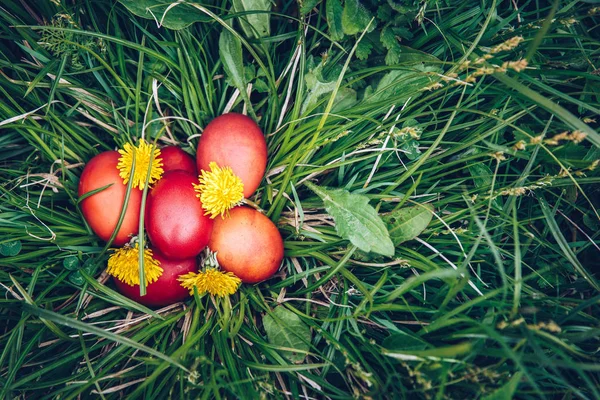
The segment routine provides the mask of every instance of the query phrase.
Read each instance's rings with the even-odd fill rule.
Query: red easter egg
[[[109,187],[84,199],[80,204],[83,216],[93,231],[104,241],[108,241],[117,225],[124,200],[126,195],[127,187],[120,176],[117,166],[120,155],[117,151],[107,151],[94,156],[86,165],[79,180],[78,195],[80,196],[108,185]],[[132,187],[124,219],[112,245],[121,246],[128,242],[131,236],[138,234],[139,215],[142,191]]]
[[[200,200],[192,184],[198,184],[198,177],[182,170],[174,170],[164,174],[161,180],[157,182],[150,192],[147,199],[145,224],[147,233],[154,248],[170,259],[179,260],[197,256],[207,246],[213,227],[213,220],[204,214]]]
[[[209,164],[214,161],[220,167],[230,167],[236,175],[240,177],[244,185],[244,197],[248,198],[255,192],[263,178],[267,163],[267,148],[264,134],[257,124],[250,118],[244,115],[235,113],[229,113],[217,117],[208,124],[201,135],[198,145],[196,159],[198,171],[204,170],[210,171]]]
[[[192,272],[197,272],[197,261],[195,257],[182,260],[171,260],[166,258],[156,250],[153,250],[153,256],[160,264],[163,269],[163,273],[158,280],[146,286],[146,295],[141,297],[139,293],[140,289],[139,285],[135,285],[131,286],[115,278],[113,279],[118,290],[125,296],[143,305],[154,307],[159,307],[169,305],[184,300],[189,297],[189,291],[181,286],[178,280],[179,276]]]
[[[256,283],[268,279],[278,270],[284,255],[284,247],[282,238],[277,228],[270,219],[253,208],[243,206],[239,206],[230,210],[230,215],[224,219],[216,218],[212,235],[208,245],[211,250],[216,253],[217,260],[224,271],[231,272],[237,276],[245,283]]]
[[[167,146],[160,149],[161,153],[160,156],[163,165],[162,167],[164,172],[175,170],[183,170],[197,176],[197,170],[196,163],[193,157],[177,146]]]

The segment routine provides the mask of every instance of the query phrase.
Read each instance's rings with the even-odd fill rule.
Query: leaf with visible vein
[[[358,59],[363,60],[367,60],[372,51],[372,44],[367,40],[361,40],[363,41],[359,42],[356,50],[356,55]]]
[[[273,316],[267,314],[263,318],[263,323],[269,342],[274,345],[280,347],[295,350],[282,350],[282,354],[289,360],[294,363],[302,363],[308,352],[310,347],[311,333],[309,327],[294,313],[282,306],[278,306],[272,311]]]
[[[4,256],[10,257],[15,256],[19,254],[22,248],[22,244],[20,240],[11,240],[13,241],[3,242],[5,243],[0,243],[0,254]]]
[[[420,206],[408,207],[397,210],[387,215],[383,216],[383,220],[386,224],[393,243],[396,246],[406,241],[411,240],[418,236],[429,224],[433,215],[433,207],[428,204]]]
[[[119,0],[130,12],[142,18],[155,20],[156,22],[169,29],[180,30],[185,28],[196,22],[205,22],[210,20],[206,16],[182,2],[174,6],[168,2],[161,0]]]
[[[306,181],[306,185],[322,199],[328,214],[332,216],[335,222],[335,227],[338,234],[343,238],[347,239],[361,250],[367,252],[374,252],[386,256],[392,256],[395,251],[394,245],[390,237],[388,230],[374,208],[368,204],[369,200],[367,196],[356,194],[352,194],[343,189],[326,189],[315,185]]]
[[[247,37],[262,38],[270,35],[270,14],[268,13],[271,9],[271,2],[268,0],[233,0],[233,6],[235,11],[239,13],[248,12],[257,12],[255,13],[250,13],[240,18],[241,26]]]
[[[231,82],[239,90],[240,95],[247,105],[250,113],[253,117],[255,117],[253,109],[246,91],[246,87],[247,83],[245,77],[245,72],[243,60],[242,47],[241,40],[229,31],[230,30],[225,29],[221,33],[219,39],[219,54],[222,61],[225,71]]]
[[[340,0],[326,0],[326,10],[327,20],[329,28],[329,32],[332,39],[338,41],[343,39],[344,35],[342,23],[342,18],[343,8],[341,4]]]
[[[300,6],[300,14],[305,15],[314,9],[320,1],[321,0],[299,0],[298,2]]]
[[[342,22],[343,32],[349,35],[353,35],[365,30],[368,26],[368,32],[371,32],[375,28],[375,24],[368,25],[372,17],[371,13],[357,0],[346,0],[345,3],[342,15]]]

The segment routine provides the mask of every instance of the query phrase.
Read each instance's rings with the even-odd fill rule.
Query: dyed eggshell
[[[244,115],[235,113],[228,113],[220,116],[211,121],[204,130],[198,144],[196,159],[198,170],[210,171],[209,162],[216,162],[219,167],[229,166],[236,175],[240,177],[244,185],[244,197],[248,198],[255,192],[263,178],[267,163],[267,148],[265,138],[261,129],[252,119]]]
[[[179,260],[197,256],[207,246],[213,227],[213,220],[204,214],[200,200],[196,195],[193,184],[198,184],[197,176],[181,170],[174,170],[164,174],[161,180],[157,182],[150,192],[147,199],[145,219],[146,231],[154,248],[170,259]]]
[[[117,151],[108,151],[99,154],[91,159],[86,165],[80,178],[78,189],[79,197],[89,192],[110,184],[111,186],[84,199],[80,204],[83,216],[95,234],[103,240],[108,241],[118,223],[122,205],[126,196],[127,188],[119,174],[117,166],[120,155]],[[139,214],[142,191],[132,187],[124,219],[112,245],[121,246],[128,242],[131,236],[138,234]]]
[[[239,206],[232,209],[229,216],[224,219],[216,218],[212,236],[209,243],[209,248],[217,254],[217,259],[222,269],[235,274],[245,283],[256,283],[268,279],[278,270],[284,255],[284,247],[282,238],[277,228],[270,219],[253,208],[243,206]]]
[[[169,305],[184,300],[189,297],[189,291],[181,286],[178,277],[189,272],[197,272],[197,262],[196,258],[192,258],[181,260],[169,260],[157,251],[153,249],[153,257],[158,261],[163,269],[163,273],[157,280],[146,287],[146,296],[140,296],[139,292],[140,288],[138,284],[131,286],[115,278],[113,278],[118,291],[127,297],[143,305],[154,307],[159,307]]]
[[[167,146],[159,150],[161,151],[160,158],[162,159],[163,169],[164,172],[175,170],[183,170],[197,176],[197,170],[196,163],[193,157],[177,146]]]

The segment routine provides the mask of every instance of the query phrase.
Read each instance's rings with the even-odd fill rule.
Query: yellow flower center
[[[209,293],[214,296],[223,297],[234,294],[237,290],[241,283],[241,280],[231,272],[223,272],[213,268],[208,268],[204,271],[201,271],[197,273],[191,272],[180,276],[178,279],[183,287],[189,290],[192,296],[194,293],[194,288],[196,288],[199,294]]]
[[[127,142],[122,148],[117,151],[121,154],[117,167],[124,184],[128,183],[130,179],[133,179],[133,188],[144,189],[148,175],[148,170],[150,167],[150,175],[147,183],[151,185],[160,179],[163,173],[161,154],[160,150],[153,145],[147,142],[142,137],[139,141],[138,146],[134,146]],[[133,174],[131,178],[131,169],[134,157],[135,153],[135,168]]]
[[[135,247],[126,247],[117,249],[109,256],[107,273],[115,277],[121,281],[131,286],[140,284],[138,263],[139,259],[139,246],[136,242]],[[162,275],[163,270],[160,266],[160,262],[153,258],[152,249],[144,249],[144,270],[146,285],[154,282]]]
[[[213,219],[220,215],[223,219],[230,209],[242,202],[244,188],[243,183],[239,177],[235,175],[230,167],[221,168],[214,161],[209,164],[211,171],[202,170],[199,179],[199,185],[193,185],[205,211],[205,215],[209,215]]]

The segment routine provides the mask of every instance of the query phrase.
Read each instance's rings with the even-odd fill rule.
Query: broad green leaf
[[[305,100],[302,105],[301,110],[301,115],[307,110],[315,106],[319,98],[324,95],[330,93],[334,90],[336,85],[336,81],[324,82],[320,80],[314,72],[308,72],[305,77],[305,81],[307,85],[308,91]]]
[[[345,3],[342,15],[342,26],[344,34],[352,35],[357,34],[367,28],[372,17],[371,13],[357,0],[346,0]],[[375,27],[374,22],[369,28],[370,33]]]
[[[422,152],[419,148],[419,142],[413,139],[410,139],[401,145],[400,148],[404,153],[407,158],[412,161],[413,160],[417,159]]]
[[[414,98],[422,93],[421,90],[432,82],[431,74],[440,72],[439,68],[435,66],[425,66],[417,64],[412,70],[395,70],[391,71],[382,77],[376,89],[372,95],[368,97],[365,96],[365,102],[370,103],[377,102],[395,97],[394,101],[398,103],[404,102],[410,98]]]
[[[67,256],[63,261],[63,267],[68,270],[73,271],[77,270],[80,266],[80,262],[77,256]]]
[[[327,21],[329,28],[329,33],[332,39],[338,41],[344,39],[344,34],[342,24],[342,20],[343,8],[341,4],[340,0],[326,0],[326,9]],[[358,55],[358,48],[357,50],[357,57]]]
[[[249,64],[244,66],[244,76],[247,82],[249,82],[253,80],[256,76],[256,69],[254,65],[253,64]]]
[[[440,59],[428,53],[423,52],[406,46],[398,45],[401,51],[400,62],[409,64],[410,63],[424,63],[433,66],[432,64],[437,64],[441,62]]]
[[[398,46],[398,48],[394,47],[387,52],[385,59],[386,65],[391,65],[398,64],[398,63],[400,59],[401,52],[400,51]]]
[[[336,89],[338,77],[342,73],[341,66],[339,69],[334,66],[325,77],[323,71],[324,63],[322,60],[319,64],[314,65],[313,59],[309,59],[309,69],[304,78],[306,87],[306,96],[301,108],[301,113],[305,113],[308,110],[312,110],[316,105],[322,96],[332,93]],[[337,91],[332,110],[334,113],[348,108],[357,103],[357,94],[355,90],[350,88],[342,87]],[[318,108],[316,112],[320,111]]]
[[[478,163],[469,165],[468,170],[472,178],[476,188],[485,190],[485,193],[489,193],[489,189],[491,188],[493,180],[493,172],[485,163]],[[497,209],[501,209],[502,199],[498,198],[494,198],[492,201],[492,205]],[[481,194],[485,194],[482,190]]]
[[[482,163],[476,163],[468,166],[468,169],[471,176],[475,185],[475,187],[489,189],[492,183],[493,174],[490,168],[486,164]]]
[[[22,245],[20,240],[13,240],[15,241],[3,242],[5,243],[0,243],[0,254],[4,256],[11,257],[15,256],[19,254],[22,248]]]
[[[282,306],[278,306],[272,311],[273,316],[268,314],[263,317],[263,324],[270,344],[291,350],[282,350],[282,354],[289,360],[294,363],[301,363],[303,362],[310,347],[311,335],[309,327],[294,313]]]
[[[376,13],[378,18],[379,19],[383,21],[389,21],[393,19],[393,10],[387,2],[381,2],[383,3],[379,5]]]
[[[179,30],[184,28],[196,22],[207,22],[211,20],[198,10],[184,3],[182,3],[172,6],[176,1],[160,0],[119,0],[130,12],[140,17],[153,20],[165,27],[170,29]]]
[[[409,3],[407,2],[402,2],[404,1],[399,2],[391,1],[387,1],[388,5],[395,11],[401,14],[407,14],[413,11],[414,7],[415,6],[411,7],[405,3]]]
[[[367,196],[356,194],[352,194],[343,189],[326,189],[315,185],[306,181],[306,185],[322,199],[328,214],[332,216],[335,222],[335,227],[338,235],[348,240],[362,251],[377,253],[386,256],[392,256],[395,251],[394,245],[391,239],[388,231],[384,223],[373,207],[368,204],[369,200]]]
[[[245,80],[241,41],[225,28],[220,34],[219,43],[219,54],[228,77],[235,86],[241,92],[245,92],[246,83]]]
[[[428,226],[432,219],[433,213],[433,207],[429,204],[402,208],[382,217],[383,221],[387,225],[390,237],[395,246],[412,239],[416,237]]]
[[[340,88],[337,93],[334,101],[334,105],[331,110],[331,111],[335,113],[340,112],[347,109],[351,107],[357,103],[357,95],[356,91],[350,88]]]
[[[93,275],[97,269],[98,264],[94,258],[88,258],[84,263],[82,267],[83,271],[84,271],[89,275]]]
[[[255,67],[251,64],[247,65],[244,65],[243,72],[244,82],[248,83],[252,81],[255,77],[256,76],[256,72]],[[227,77],[225,81],[227,84],[233,87],[237,87],[234,81],[229,77]]]
[[[85,280],[84,278],[78,270],[77,271],[73,271],[69,274],[68,279],[74,284],[78,286],[82,286],[85,282]]]
[[[253,38],[262,38],[270,35],[270,14],[267,12],[271,10],[271,2],[268,0],[233,0],[233,7],[235,12],[239,13],[253,11],[262,11],[259,13],[253,13],[244,15],[240,19],[241,26],[247,37]]]
[[[299,0],[298,2],[300,6],[300,14],[305,15],[313,10],[317,5],[320,1],[321,0]]]
[[[387,65],[391,65],[396,64],[400,61],[401,49],[395,34],[391,27],[388,25],[382,29],[380,36],[381,42],[386,49],[388,49],[385,60]]]
[[[357,48],[355,53],[358,59],[363,60],[369,59],[368,58],[371,53],[372,49],[372,44],[366,38],[364,39],[358,43]]]
[[[380,38],[381,42],[386,49],[391,49],[395,47],[399,47],[398,42],[396,38],[394,33],[389,25],[384,27],[381,31]]]
[[[220,33],[219,44],[219,54],[226,73],[231,83],[239,90],[240,95],[251,110],[251,106],[246,90],[247,83],[245,77],[245,71],[243,62],[242,47],[241,41],[227,29],[225,29]],[[252,110],[250,114],[254,114]]]
[[[408,118],[402,125],[402,128],[414,128],[411,132],[407,132],[407,137],[411,137],[418,140],[421,136],[423,129],[418,122],[418,121],[412,118]]]
[[[414,38],[414,35],[411,30],[406,27],[403,27],[399,26],[397,27],[393,27],[392,29],[395,35],[398,39],[399,40],[405,39],[410,40]]]
[[[258,78],[254,81],[253,88],[253,89],[260,93],[266,93],[269,91],[269,87],[265,81],[259,78]]]
[[[504,385],[492,393],[482,397],[482,400],[512,400],[520,382],[522,378],[523,374],[522,372],[516,372],[508,382]]]

